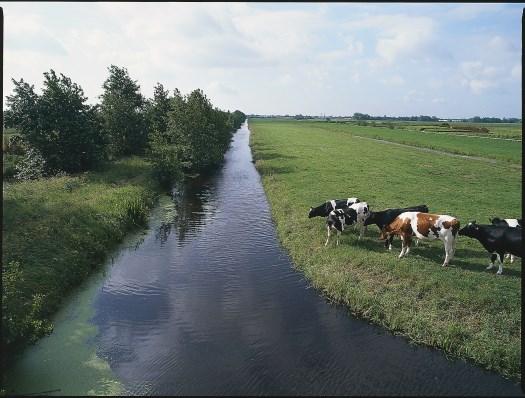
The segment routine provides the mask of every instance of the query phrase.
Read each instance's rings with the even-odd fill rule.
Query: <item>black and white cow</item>
[[[327,246],[331,235],[331,231],[335,230],[337,234],[336,246],[339,244],[339,237],[344,230],[345,226],[352,225],[357,219],[357,214],[355,210],[349,207],[343,209],[336,209],[330,212],[326,218],[327,234],[327,239],[324,246]]]
[[[506,226],[516,228],[522,228],[522,219],[501,219],[497,217],[494,218],[490,220],[491,224],[499,226]],[[510,262],[513,263],[515,258],[515,256],[509,253],[505,253],[505,258],[511,257],[510,258]]]
[[[353,198],[342,199],[338,200],[329,200],[322,204],[316,207],[310,207],[308,218],[317,217],[327,217],[331,211],[338,209],[343,209],[348,207],[355,203],[359,203],[361,201],[357,198],[353,197]]]
[[[381,211],[374,212],[370,211],[369,215],[364,224],[365,226],[369,225],[374,224],[382,231],[384,227],[388,225],[398,216],[404,212],[415,211],[424,213],[428,213],[429,209],[426,205],[420,205],[418,206],[409,207],[403,208],[398,208],[388,209]],[[385,248],[392,249],[392,241],[395,235],[390,235],[389,239],[385,239]],[[418,240],[416,238],[416,245],[418,244]]]
[[[466,226],[458,231],[459,235],[462,235],[477,239],[491,255],[491,262],[487,269],[493,268],[496,258],[499,263],[498,275],[502,274],[503,257],[505,253],[509,253],[522,259],[524,250],[522,244],[522,232],[521,228],[515,228],[506,226],[486,225],[479,225],[473,220]]]
[[[353,212],[349,212],[351,224],[356,223],[356,227],[358,227],[360,231],[359,232],[359,241],[363,236],[367,229],[365,223],[370,213],[369,207],[366,202],[359,202],[353,204],[348,207],[349,210],[353,210]]]

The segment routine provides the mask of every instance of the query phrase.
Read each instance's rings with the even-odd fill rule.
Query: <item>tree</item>
[[[63,74],[57,75],[54,70],[44,73],[44,86],[41,97],[34,92],[34,88],[22,80],[18,81],[12,80],[15,85],[14,94],[8,97],[6,102],[9,110],[7,123],[17,128],[28,145],[37,150],[45,161],[46,172],[51,173],[61,170],[68,172],[77,172],[87,170],[99,160],[103,153],[104,142],[97,122],[96,109],[86,104],[87,99],[81,87]]]
[[[147,143],[147,131],[144,112],[145,104],[145,100],[140,91],[140,87],[137,82],[131,79],[126,68],[120,68],[112,64],[108,69],[110,75],[103,84],[104,93],[100,96],[102,100],[100,108],[104,131],[108,138],[110,153],[115,156],[126,156],[134,154],[143,154]]]
[[[159,82],[154,88],[154,96],[152,100],[148,101],[146,115],[149,133],[154,131],[162,133],[166,132],[168,121],[168,113],[171,108],[171,102],[169,96],[169,91],[164,89],[164,86]]]

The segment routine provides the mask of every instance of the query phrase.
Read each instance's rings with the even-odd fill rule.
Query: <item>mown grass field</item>
[[[146,222],[149,208],[153,206],[158,189],[151,177],[151,165],[141,158],[133,157],[110,163],[103,170],[84,173],[76,176],[68,176],[13,183],[3,183],[2,257],[3,263],[2,341],[10,351],[34,341],[50,330],[50,319],[64,297],[72,288],[82,282],[89,273],[103,262],[107,254],[125,235],[128,231]]]
[[[466,133],[434,133],[427,130],[424,132],[414,129],[391,129],[383,127],[363,126],[352,124],[317,122],[311,122],[312,124],[324,129],[327,133],[338,132],[345,132],[351,135],[385,140],[393,142],[439,150],[462,155],[475,156],[504,161],[520,165],[522,156],[521,142],[517,141],[511,141],[500,139],[491,139],[469,135],[458,135]]]
[[[448,268],[441,268],[445,252],[441,241],[423,241],[404,259],[398,259],[400,241],[396,238],[392,252],[386,251],[378,240],[379,232],[376,226],[370,226],[364,240],[357,242],[358,233],[352,229],[344,232],[339,246],[335,248],[335,239],[325,248],[326,231],[323,218],[307,219],[308,209],[329,199],[355,196],[367,201],[372,210],[427,204],[431,212],[456,216],[463,225],[474,218],[479,223],[488,223],[489,217],[519,217],[521,212],[521,171],[505,160],[492,163],[455,157],[356,138],[352,127],[320,122],[277,122],[250,118],[251,142],[256,166],[261,175],[281,242],[289,252],[297,268],[303,272],[312,284],[332,300],[346,304],[353,313],[408,337],[411,341],[440,348],[453,356],[470,359],[481,366],[515,379],[520,379],[521,351],[521,259],[512,264],[505,262],[503,276],[495,276],[495,269],[487,272],[489,257],[477,240],[459,236],[455,257]],[[472,150],[474,156],[493,156],[494,141],[484,140],[486,147]]]

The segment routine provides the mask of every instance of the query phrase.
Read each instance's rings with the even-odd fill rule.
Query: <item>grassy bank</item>
[[[2,342],[10,352],[34,341],[51,330],[50,318],[70,290],[84,280],[93,269],[102,264],[108,252],[113,249],[129,230],[145,224],[149,208],[153,205],[158,189],[151,177],[151,165],[141,158],[135,157],[108,164],[102,171],[90,172],[75,176],[68,176],[16,183],[3,183],[3,232],[2,236],[3,286]]]
[[[307,219],[308,208],[329,199],[357,196],[367,201],[373,210],[426,203],[432,212],[455,215],[463,225],[470,220],[486,223],[491,216],[517,217],[521,212],[521,173],[504,162],[494,164],[424,152],[416,148],[404,148],[356,138],[335,124],[260,121],[251,119],[249,123],[252,132],[251,143],[257,168],[261,174],[281,242],[288,250],[297,268],[304,272],[313,285],[333,300],[346,304],[353,313],[407,337],[412,341],[440,348],[454,356],[469,359],[484,367],[516,379],[520,377],[521,339],[521,259],[511,265],[506,262],[502,276],[496,276],[494,270],[486,271],[488,255],[478,242],[464,237],[459,238],[453,267],[441,268],[444,251],[442,243],[425,241],[413,249],[407,258],[399,260],[400,241],[395,239],[393,252],[386,251],[378,240],[379,233],[375,226],[370,227],[363,241],[357,242],[357,231],[344,232],[339,248],[332,245],[324,247],[326,232],[323,218]],[[485,140],[489,153],[493,142]]]

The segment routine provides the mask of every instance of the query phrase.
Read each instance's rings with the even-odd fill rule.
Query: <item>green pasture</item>
[[[385,140],[398,143],[422,147],[463,155],[481,157],[513,163],[517,165],[521,164],[522,151],[521,150],[521,142],[517,141],[511,141],[500,139],[489,139],[481,137],[458,135],[466,133],[433,133],[429,130],[422,131],[418,130],[425,127],[419,127],[416,129],[409,128],[405,129],[384,127],[362,126],[351,123],[340,123],[310,122],[311,125],[323,129],[329,134],[336,132],[343,132],[351,135]],[[309,122],[301,122],[306,125]],[[333,138],[331,135],[326,138]]]
[[[436,347],[453,356],[469,359],[482,366],[519,380],[521,368],[521,259],[512,264],[506,262],[501,276],[485,269],[489,262],[489,256],[477,241],[462,236],[458,238],[456,255],[449,268],[442,268],[444,249],[441,241],[424,241],[412,249],[408,257],[399,260],[400,241],[396,238],[392,252],[384,249],[376,226],[370,226],[364,240],[357,242],[358,232],[352,229],[344,232],[339,246],[335,247],[335,239],[325,248],[326,232],[323,218],[307,219],[308,209],[330,199],[356,196],[368,202],[372,210],[427,204],[431,212],[456,216],[463,225],[474,218],[479,223],[488,223],[489,217],[517,217],[521,215],[521,171],[512,164],[522,161],[516,150],[511,150],[511,160],[492,163],[423,151],[419,148],[400,147],[354,137],[354,134],[365,136],[366,127],[317,122],[276,122],[250,118],[251,142],[256,166],[261,175],[281,242],[289,252],[297,268],[303,272],[312,284],[332,300],[346,304],[351,312],[405,336],[414,342]],[[502,148],[488,140],[473,145],[472,138],[451,147],[469,149],[471,154],[499,160]],[[422,135],[417,142],[422,146],[433,146],[428,135]],[[396,134],[406,134],[402,130],[390,132],[380,129],[390,138]],[[441,150],[449,148],[444,141]]]

